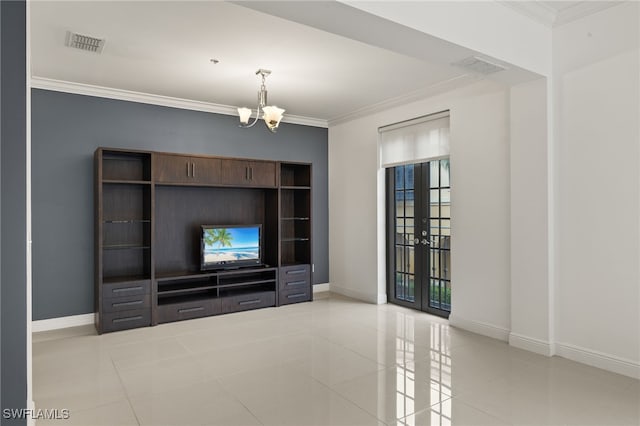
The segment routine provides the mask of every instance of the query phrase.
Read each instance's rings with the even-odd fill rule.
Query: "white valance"
[[[381,167],[393,167],[399,165],[423,162],[449,156],[449,130],[450,124],[449,111],[438,113],[378,128],[380,135],[380,161]]]

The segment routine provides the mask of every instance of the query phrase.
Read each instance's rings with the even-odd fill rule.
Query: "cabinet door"
[[[191,176],[192,164],[191,157],[179,155],[161,154],[155,154],[155,159],[153,169],[153,176],[155,181],[169,183],[190,183],[194,180]]]
[[[250,169],[249,174],[249,178],[250,185],[265,187],[276,187],[276,163],[268,161],[251,161],[249,165]]]
[[[166,154],[157,154],[154,166],[154,178],[155,182],[172,183],[215,184],[220,184],[220,168],[221,160],[216,158],[198,157],[192,157],[180,155]]]
[[[191,182],[201,184],[209,184],[211,185],[220,183],[221,169],[221,160],[216,158],[197,157],[193,157],[190,159],[191,163]]]
[[[250,185],[249,175],[250,171],[249,169],[250,165],[248,161],[242,160],[236,160],[226,159],[221,161],[221,183],[228,185],[246,186]]]
[[[221,170],[222,170],[221,182],[226,185],[245,186],[270,187],[276,187],[276,162],[266,161],[231,160],[222,160]]]

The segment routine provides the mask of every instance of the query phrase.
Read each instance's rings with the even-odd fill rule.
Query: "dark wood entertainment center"
[[[311,168],[311,164],[102,148],[95,151],[95,324],[99,333],[128,329],[181,320],[312,300]],[[262,224],[262,266],[226,270],[200,271],[200,245],[201,225],[231,225]]]

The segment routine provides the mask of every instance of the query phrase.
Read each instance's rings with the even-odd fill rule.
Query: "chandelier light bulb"
[[[283,117],[283,114],[285,110],[274,105],[275,106],[265,106],[263,109],[264,115],[263,113],[263,118],[266,124],[270,131],[274,132],[278,128],[279,124]]]
[[[251,109],[244,107],[240,107],[242,108],[237,108],[238,114],[239,114],[240,122],[245,125],[246,125],[250,122],[249,121],[252,111]]]

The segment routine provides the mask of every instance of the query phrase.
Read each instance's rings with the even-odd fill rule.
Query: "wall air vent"
[[[487,75],[506,70],[507,68],[501,65],[494,63],[482,58],[476,56],[472,56],[453,63],[452,65],[467,69],[480,74]]]
[[[67,31],[65,45],[69,47],[91,52],[98,53],[98,54],[102,52],[105,43],[105,39],[101,39],[89,36],[71,32],[72,31]]]

